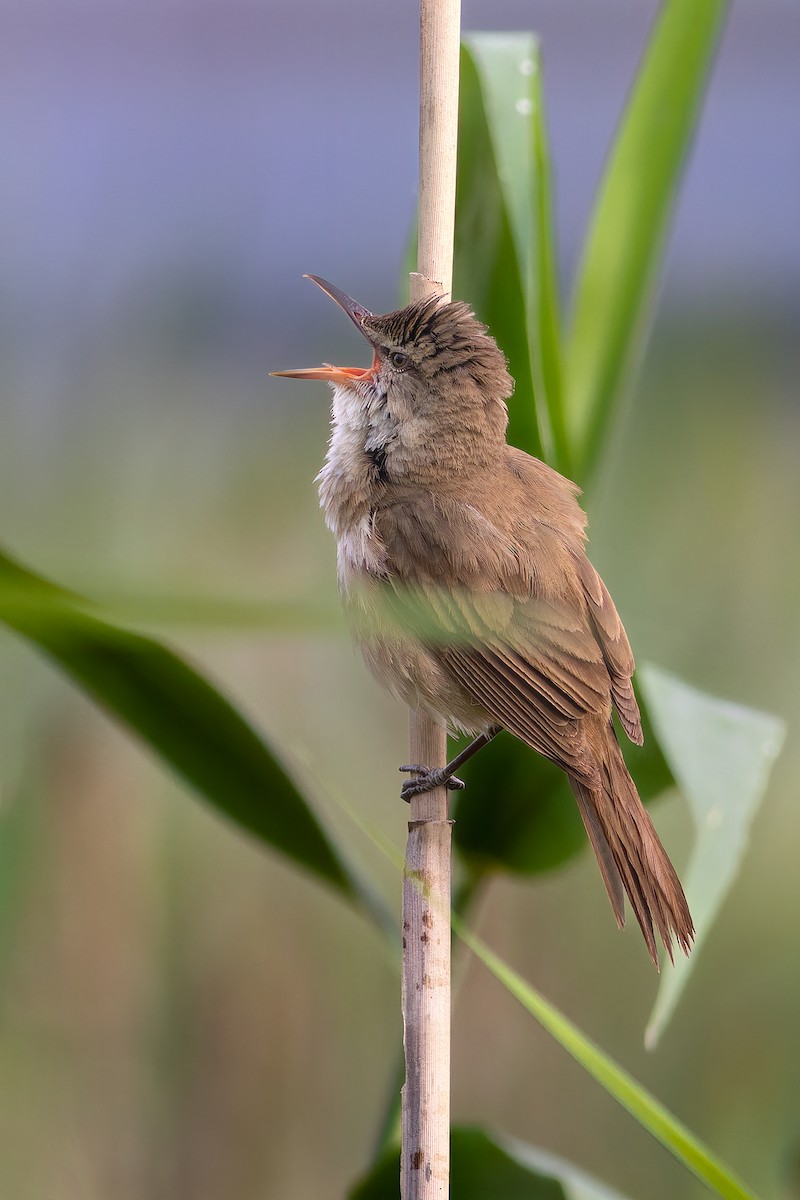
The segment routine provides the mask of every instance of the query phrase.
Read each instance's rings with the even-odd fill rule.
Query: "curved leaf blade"
[[[580,477],[589,475],[604,435],[646,339],[655,286],[663,254],[665,238],[681,174],[694,131],[727,6],[726,0],[667,0],[662,6],[607,166],[590,227],[574,298],[572,328],[566,360],[568,430]]]
[[[229,701],[193,668],[156,641],[114,626],[89,614],[86,602],[37,575],[0,551],[0,620],[41,650],[78,684],[85,692],[139,737],[169,766],[228,818],[351,898],[363,893],[353,874],[282,765]],[[18,603],[23,592],[32,599],[28,606]]]
[[[509,735],[500,735],[463,768],[468,787],[454,799],[454,843],[461,855],[480,871],[495,870],[531,875],[552,870],[589,846],[569,783],[564,772]],[[650,723],[647,707],[641,704],[645,740],[643,748],[633,746],[622,736],[622,748],[644,803],[650,802],[672,785],[673,779]]]
[[[548,1178],[557,1179],[561,1184],[566,1200],[625,1200],[622,1194],[572,1164],[546,1151],[515,1139],[501,1138],[498,1142],[503,1151],[517,1163]]]
[[[735,881],[747,846],[750,826],[767,787],[770,770],[781,749],[785,734],[785,723],[774,716],[712,697],[648,663],[641,669],[639,677],[660,742],[677,783],[689,803],[695,827],[695,840],[683,882],[697,931],[691,956],[677,959],[674,970],[663,973],[645,1037],[646,1046],[654,1047],[672,1014],[694,966],[699,949]]]
[[[468,300],[481,320],[487,324],[506,355],[517,387],[509,405],[509,439],[530,453],[544,457],[543,434],[538,422],[527,327],[525,289],[505,199],[498,176],[479,72],[469,49],[462,45],[459,109],[458,152],[453,295]]]
[[[503,871],[519,874],[536,874],[554,869],[584,849],[587,843],[579,813],[564,772],[510,735],[501,734],[464,767],[463,773],[467,786],[452,802],[454,844],[461,856],[479,871]]]
[[[758,1200],[745,1183],[664,1106],[586,1036],[557,1009],[460,922],[454,919],[453,928],[457,935],[485,965],[498,980],[580,1065],[649,1132],[659,1141],[688,1169],[725,1200]]]
[[[569,1164],[534,1147],[507,1139],[494,1137],[478,1127],[454,1127],[451,1134],[451,1194],[459,1200],[486,1200],[491,1197],[506,1200],[624,1200],[623,1196]],[[399,1200],[399,1150],[393,1149],[387,1153],[349,1193],[349,1200]]]
[[[504,293],[491,328],[502,347],[506,348],[505,324],[523,323],[540,441],[549,463],[568,473],[570,462],[562,401],[560,323],[558,308],[550,158],[544,113],[540,43],[532,32],[468,34],[463,41],[463,57],[468,88],[474,87],[472,69],[477,78],[500,196],[508,223],[521,285],[521,309],[511,310],[520,300]],[[476,242],[473,238],[465,250],[475,254]],[[465,147],[464,141],[459,141],[460,153]]]

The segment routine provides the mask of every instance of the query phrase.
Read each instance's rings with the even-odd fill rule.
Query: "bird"
[[[657,932],[672,960],[674,942],[688,955],[695,931],[682,886],[625,764],[613,721],[613,712],[630,741],[643,745],[641,718],[632,683],[635,658],[610,593],[586,555],[586,516],[578,502],[579,488],[548,465],[507,442],[508,401],[515,387],[503,351],[466,302],[433,296],[377,316],[325,279],[308,275],[352,320],[373,352],[370,367],[323,366],[272,373],[286,378],[326,381],[333,389],[329,446],[317,483],[326,523],[336,538],[338,582],[355,640],[377,680],[411,707],[445,719],[449,731],[470,734],[474,741],[442,770],[414,764],[401,792],[405,799],[434,787],[463,787],[454,771],[503,729],[561,768],[568,778],[619,927],[624,926],[626,894],[658,970]]]

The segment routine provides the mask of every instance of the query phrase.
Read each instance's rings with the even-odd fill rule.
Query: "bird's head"
[[[345,367],[326,364],[319,367],[273,372],[282,377],[328,381],[348,405],[348,398],[364,416],[365,428],[392,425],[397,449],[405,448],[411,456],[437,457],[436,445],[472,458],[483,457],[490,446],[503,444],[507,422],[506,400],[514,389],[503,352],[467,304],[430,297],[384,315],[373,314],[335,286],[318,277],[307,276],[342,308],[366,339],[374,355],[369,367]]]

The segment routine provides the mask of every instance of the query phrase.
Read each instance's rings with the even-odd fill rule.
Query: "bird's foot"
[[[399,770],[403,772],[411,772],[416,774],[416,778],[405,781],[401,789],[401,798],[408,803],[413,797],[444,786],[449,790],[461,790],[465,789],[465,783],[457,777],[448,773],[447,768],[431,769],[425,766],[417,764],[400,766]]]

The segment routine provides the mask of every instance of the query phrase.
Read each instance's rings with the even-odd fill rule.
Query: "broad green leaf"
[[[454,844],[461,855],[479,869],[529,874],[552,870],[586,847],[587,841],[575,801],[563,772],[509,734],[503,733],[462,769],[466,787],[451,800],[454,821]]]
[[[517,387],[509,406],[509,440],[529,452],[544,458],[543,432],[537,419],[527,325],[524,287],[508,214],[497,171],[478,72],[469,51],[462,45],[459,107],[458,156],[453,295],[470,303],[481,320],[487,324],[506,355]]]
[[[507,1139],[493,1137],[481,1129],[472,1127],[455,1127],[451,1135],[451,1194],[455,1200],[624,1200],[621,1194],[596,1181],[572,1165],[533,1147]],[[381,1159],[349,1194],[349,1200],[399,1200],[399,1151],[394,1149]]]
[[[156,642],[91,616],[86,602],[42,578],[0,552],[0,619],[46,654],[87,693],[140,738],[171,767],[226,816],[352,898],[360,891],[353,875],[292,780],[270,750],[223,695],[178,656]],[[20,591],[40,597],[40,604],[20,605]],[[12,597],[8,606],[3,605],[6,592]]]
[[[678,679],[648,664],[640,672],[639,678],[659,740],[677,782],[689,802],[696,833],[689,863],[683,874],[684,886],[697,929],[693,950],[688,959],[679,956],[674,969],[664,972],[646,1034],[646,1045],[654,1046],[672,1013],[695,962],[697,953],[737,876],[747,844],[751,822],[765,792],[771,767],[781,748],[785,733],[785,723],[776,717],[706,695]]]
[[[457,236],[456,274],[459,285],[465,284],[464,296],[477,303],[482,280],[501,269],[503,273],[487,319],[498,342],[506,351],[519,386],[512,407],[511,441],[535,453],[526,439],[516,441],[520,405],[535,406],[540,444],[549,463],[567,472],[570,467],[562,400],[560,326],[557,296],[555,244],[553,233],[550,160],[544,115],[540,48],[537,38],[531,33],[478,33],[465,36],[462,55],[462,111],[465,115],[480,109],[459,131],[459,156],[465,156],[461,171],[462,185],[457,202],[457,221],[464,222]],[[491,209],[501,208],[504,237],[510,237],[515,263],[514,290],[507,287],[511,266],[495,252],[488,270],[482,259],[492,248],[485,238],[486,193],[492,188]],[[524,388],[520,388],[521,354],[511,355],[511,347],[524,338],[527,354]],[[483,161],[475,170],[476,144],[481,147]],[[480,138],[476,138],[472,124],[481,124]],[[507,259],[509,248],[504,241],[502,258]],[[489,150],[481,143],[488,132]]]
[[[584,479],[590,472],[624,388],[639,360],[649,328],[649,319],[669,221],[682,170],[697,123],[701,103],[727,6],[724,0],[664,0],[608,163],[591,223],[574,298],[573,323],[566,361],[567,426],[579,476]]]
[[[459,852],[478,869],[533,873],[551,870],[589,846],[570,786],[562,771],[508,734],[502,734],[462,769],[467,788],[454,799],[454,842]],[[621,734],[621,745],[643,801],[648,802],[662,793],[673,781],[649,722],[646,706],[641,706],[646,744],[641,748],[630,745]]]
[[[533,34],[471,34],[462,45],[454,284],[454,295],[470,300],[507,355],[517,389],[510,405],[509,438],[512,443],[567,470],[569,465],[561,393],[561,356],[550,189],[550,167],[543,112],[539,47]]]
[[[453,930],[500,982],[579,1064],[647,1130],[658,1140],[690,1171],[726,1200],[755,1200],[754,1193],[681,1122],[639,1084],[630,1075],[584,1035],[559,1011],[460,922],[454,919]]]

